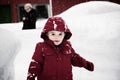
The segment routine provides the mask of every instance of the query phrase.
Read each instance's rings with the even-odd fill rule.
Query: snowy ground
[[[60,16],[62,16],[65,20],[68,26],[71,30],[73,34],[72,38],[69,40],[71,41],[74,48],[79,54],[88,60],[92,61],[95,65],[95,70],[94,72],[90,72],[82,68],[75,68],[74,66],[73,70],[74,80],[120,80],[119,73],[120,75],[120,62],[119,64],[120,58],[120,5],[112,3],[106,2],[96,1],[98,2],[94,1],[93,2],[89,2],[76,5],[59,15]],[[37,29],[33,30],[21,30],[22,28],[22,22],[9,24],[0,24],[0,28],[3,28],[13,32],[14,33],[15,33],[20,40],[21,42],[21,46],[22,46],[20,51],[16,57],[14,64],[15,64],[15,80],[26,80],[27,72],[28,67],[32,56],[34,51],[35,46],[37,42],[42,41],[41,37],[40,39],[40,34],[41,30],[44,25],[46,20],[38,20],[37,23]]]

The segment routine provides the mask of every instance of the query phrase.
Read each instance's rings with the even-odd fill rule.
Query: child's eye
[[[53,33],[50,35],[54,36],[56,34]]]
[[[61,36],[62,34],[63,33],[58,34]]]

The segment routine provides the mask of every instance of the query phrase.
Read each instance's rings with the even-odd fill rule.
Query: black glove
[[[87,65],[86,69],[90,71],[94,71],[94,64],[92,62],[88,62],[87,60]]]

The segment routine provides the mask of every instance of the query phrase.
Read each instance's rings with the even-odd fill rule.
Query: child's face
[[[62,42],[64,38],[65,34],[64,32],[58,31],[49,31],[48,34],[48,38],[54,42],[54,45],[60,45]]]

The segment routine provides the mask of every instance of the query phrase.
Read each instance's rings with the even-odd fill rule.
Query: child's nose
[[[59,37],[59,35],[57,35],[56,34],[55,39],[58,39]]]

